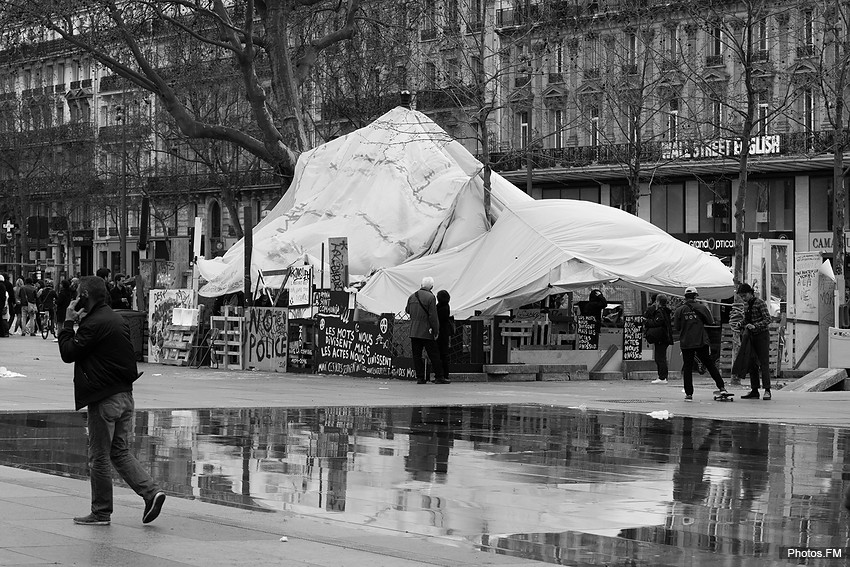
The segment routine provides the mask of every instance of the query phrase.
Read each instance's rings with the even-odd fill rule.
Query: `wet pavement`
[[[850,522],[839,501],[849,470],[847,428],[720,420],[677,415],[659,420],[646,414],[509,403],[492,405],[437,405],[406,407],[352,406],[137,410],[134,452],[170,494],[208,503],[273,513],[265,522],[282,525],[293,514],[408,536],[414,534],[480,550],[482,558],[498,556],[566,565],[849,565]],[[38,411],[0,413],[0,464],[82,479],[86,477],[84,418],[79,412]],[[837,549],[842,559],[788,559],[788,547]]]

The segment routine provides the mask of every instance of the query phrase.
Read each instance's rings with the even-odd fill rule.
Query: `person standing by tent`
[[[433,277],[423,277],[420,289],[409,296],[405,310],[410,316],[410,334],[417,384],[427,384],[427,377],[421,352],[425,350],[434,369],[435,383],[446,383],[443,374],[437,343],[439,335],[439,322],[436,299],[431,290],[434,285]]]
[[[685,301],[673,314],[673,326],[680,334],[680,344],[683,360],[683,377],[685,392],[685,401],[692,401],[694,392],[693,377],[694,357],[698,358],[703,363],[718,387],[717,393],[726,393],[724,382],[715,364],[710,355],[710,342],[705,326],[714,324],[712,314],[703,304],[695,302],[698,293],[695,287],[689,285],[684,292]]]
[[[771,317],[765,301],[755,296],[753,288],[748,283],[742,283],[738,289],[738,294],[745,305],[742,335],[742,344],[748,338],[751,351],[750,365],[743,365],[742,371],[750,370],[751,392],[740,397],[743,399],[759,399],[759,373],[761,378],[761,385],[764,389],[762,400],[771,400],[770,357],[770,335],[769,328]],[[757,373],[755,367],[756,363],[759,368]],[[745,333],[749,337],[743,337]]]
[[[659,377],[651,382],[654,384],[667,384],[669,371],[667,355],[667,349],[672,343],[672,332],[671,313],[669,308],[667,295],[659,293],[652,304],[648,307],[644,315],[644,319],[646,330],[646,339],[654,346],[654,359]]]
[[[593,316],[595,319],[595,327],[597,336],[598,336],[601,328],[602,318],[602,314],[607,305],[607,301],[600,289],[593,289],[589,295],[589,299],[578,303],[580,314],[583,316]]]
[[[444,290],[439,290],[436,295],[437,301],[437,311],[439,323],[439,333],[437,341],[441,365],[443,373],[442,378],[435,376],[435,383],[450,383],[449,376],[449,349],[450,341],[455,332],[455,325],[450,313],[450,295],[448,291]]]

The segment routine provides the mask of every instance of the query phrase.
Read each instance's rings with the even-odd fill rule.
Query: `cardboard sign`
[[[818,321],[818,271],[822,264],[821,252],[795,252],[795,275],[794,287],[795,301],[795,319],[806,321]]]
[[[244,337],[245,367],[278,372],[286,372],[288,345],[288,321],[287,316],[288,310],[283,308],[265,308],[251,307],[246,310],[246,331]]]
[[[348,241],[347,237],[328,238],[329,252],[330,286],[331,291],[341,291],[348,287],[349,264],[348,251]]]
[[[152,289],[149,294],[148,327],[149,331],[148,344],[148,363],[160,363],[160,353],[167,334],[166,330],[172,321],[174,309],[179,308],[192,309],[195,304],[195,296],[193,290],[187,289],[170,290],[162,289]]]
[[[599,337],[596,326],[596,318],[593,316],[577,316],[577,332],[576,334],[577,350],[598,350]]]
[[[298,267],[292,267],[285,287],[289,292],[289,306],[293,307],[310,306],[311,301],[312,279],[312,266],[300,266]]]
[[[639,315],[625,315],[624,320],[623,347],[623,360],[642,360],[643,327],[642,329],[643,317]]]
[[[287,345],[287,372],[313,373],[314,364],[313,320],[304,319],[300,321],[294,321],[291,317],[288,322]]]
[[[341,316],[349,309],[349,293],[344,291],[333,291],[329,289],[314,289],[312,299],[313,310],[315,314],[319,314]]]
[[[396,365],[391,347],[394,321],[391,315],[384,315],[375,323],[360,321],[343,321],[341,318],[318,316],[317,349],[317,373],[322,374],[334,374],[338,375],[411,378],[412,369],[406,366]]]

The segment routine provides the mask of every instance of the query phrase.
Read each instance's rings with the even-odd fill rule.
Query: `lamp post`
[[[126,270],[128,263],[126,260],[127,252],[128,215],[127,200],[127,186],[126,121],[127,115],[124,100],[124,95],[122,92],[122,104],[116,108],[116,121],[120,121],[122,125],[121,132],[121,183],[120,206],[119,233],[119,265],[118,270],[123,274],[130,273]]]

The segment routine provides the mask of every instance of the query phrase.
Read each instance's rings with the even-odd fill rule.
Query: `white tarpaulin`
[[[612,207],[576,200],[543,200],[514,205],[504,211],[491,230],[473,241],[445,251],[410,261],[396,267],[379,270],[356,296],[360,305],[374,313],[397,312],[403,308],[410,293],[418,288],[423,276],[435,277],[435,290],[446,289],[452,295],[452,312],[463,319],[478,310],[486,314],[497,313],[541,299],[551,294],[598,283],[618,281],[644,289],[680,294],[686,286],[695,285],[704,298],[723,298],[733,295],[732,273],[719,259],[672,237],[657,227],[635,216]]]
[[[422,113],[399,107],[390,111],[368,126],[305,153],[299,158],[290,191],[253,231],[252,279],[256,280],[258,270],[282,269],[303,261],[306,253],[314,265],[321,264],[322,245],[331,237],[347,236],[349,241],[349,270],[351,274],[364,276],[379,268],[396,266],[411,258],[434,253],[472,240],[485,232],[489,224],[484,216],[481,165],[466,149]],[[221,258],[197,261],[201,274],[209,282],[199,292],[206,297],[243,290],[244,242],[240,241]],[[528,196],[494,173],[491,179],[493,198],[492,218],[497,219],[503,207],[532,200]],[[283,276],[264,278],[269,287],[279,287]]]

